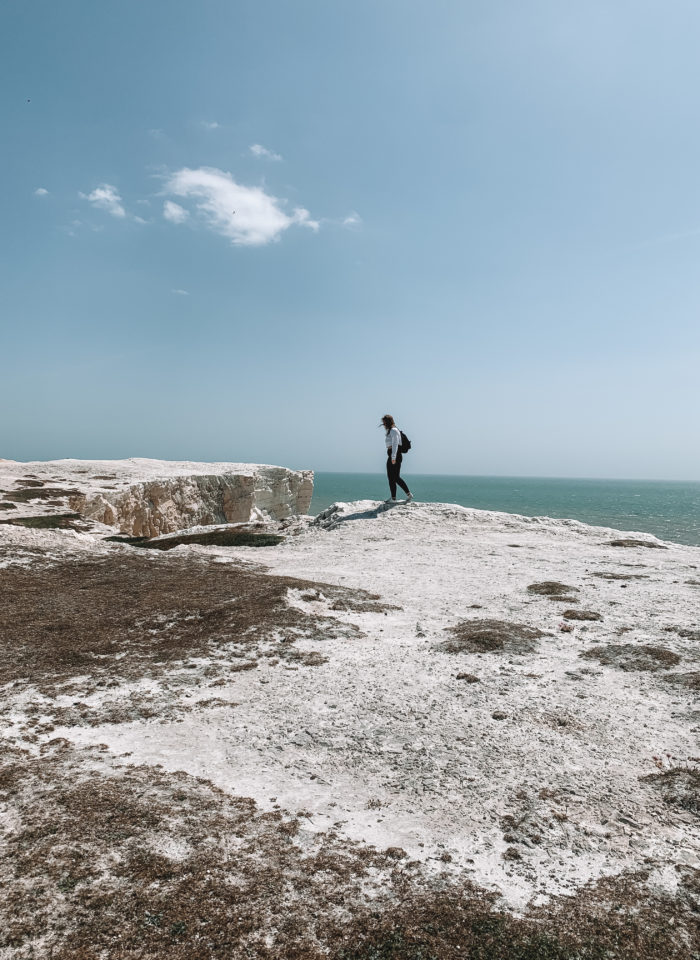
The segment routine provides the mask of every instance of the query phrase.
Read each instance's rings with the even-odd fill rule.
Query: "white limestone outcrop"
[[[275,466],[234,463],[207,463],[164,461],[134,458],[129,460],[101,461],[68,460],[26,463],[8,461],[0,469],[0,487],[6,490],[21,484],[28,475],[44,483],[44,489],[65,492],[63,497],[72,510],[84,516],[117,528],[126,535],[152,537],[197,525],[244,522],[261,518],[281,519],[308,511],[313,489],[313,471],[297,471]],[[45,500],[38,497],[25,505],[32,513],[43,507]]]

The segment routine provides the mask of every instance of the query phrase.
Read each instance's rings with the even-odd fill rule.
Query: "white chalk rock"
[[[30,474],[52,488],[65,487],[71,509],[87,517],[115,527],[127,535],[152,537],[197,525],[244,522],[262,518],[281,519],[308,511],[313,489],[313,470],[295,471],[281,467],[255,464],[179,462],[134,458],[127,460],[99,461],[68,460],[7,464],[0,472],[4,475],[17,473],[16,480]]]

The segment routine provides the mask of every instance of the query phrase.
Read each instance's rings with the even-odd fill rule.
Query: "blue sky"
[[[555,0],[418,3],[411,0],[191,0],[29,1],[0,7],[0,100],[3,116],[0,329],[2,348],[0,456],[17,459],[148,457],[259,461],[326,470],[382,470],[380,415],[389,410],[414,441],[413,472],[700,479],[698,374],[700,286],[700,6],[693,0],[565,3]]]

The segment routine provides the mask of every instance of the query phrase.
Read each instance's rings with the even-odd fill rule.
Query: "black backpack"
[[[407,453],[411,448],[411,442],[403,431],[400,431],[401,439],[401,443],[400,450],[402,454]]]

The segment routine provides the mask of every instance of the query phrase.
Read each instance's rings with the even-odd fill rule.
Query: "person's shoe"
[[[407,503],[411,502],[413,500],[413,496],[412,493],[409,493],[406,498],[405,501]]]
[[[384,503],[388,504],[397,502],[396,501],[396,498],[389,498],[384,501]]]

